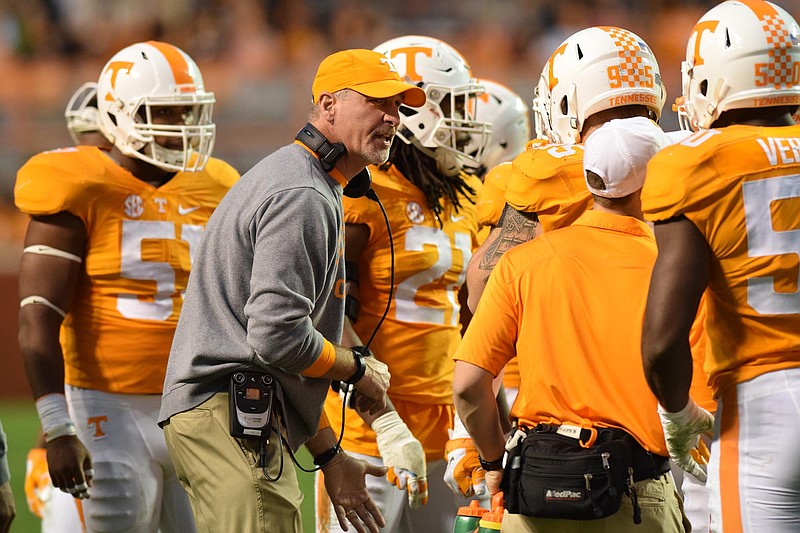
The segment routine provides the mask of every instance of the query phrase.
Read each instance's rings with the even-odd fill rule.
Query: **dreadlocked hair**
[[[428,156],[412,145],[396,139],[391,148],[388,161],[378,167],[382,170],[386,170],[393,166],[397,168],[408,180],[423,192],[428,206],[440,220],[443,209],[441,199],[443,198],[451,203],[456,213],[458,213],[464,199],[474,204],[475,190],[464,181],[465,174],[460,173],[455,176],[442,176],[437,170],[437,164],[435,159]]]

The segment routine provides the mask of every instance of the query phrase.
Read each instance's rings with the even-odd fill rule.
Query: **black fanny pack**
[[[525,438],[510,450],[505,469],[502,488],[506,496],[506,508],[512,513],[535,517],[580,520],[600,519],[613,515],[619,510],[623,495],[630,497],[634,508],[634,523],[640,523],[641,519],[634,482],[658,477],[669,471],[669,458],[650,454],[627,432],[613,428],[582,429],[571,426],[554,426],[540,423],[536,428],[527,430]]]

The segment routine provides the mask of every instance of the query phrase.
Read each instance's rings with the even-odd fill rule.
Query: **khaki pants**
[[[199,533],[256,533],[291,532],[302,533],[300,506],[303,499],[294,468],[287,449],[283,446],[283,473],[277,482],[268,482],[258,466],[258,442],[250,439],[235,439],[229,435],[228,392],[220,392],[196,408],[173,416],[164,426],[167,446],[178,476],[190,499]],[[277,439],[270,438],[270,454],[273,458],[267,472],[273,478],[277,475],[280,455],[276,453]]]
[[[504,513],[501,532],[525,533],[683,533],[691,530],[683,513],[682,502],[676,488],[672,475],[668,473],[659,478],[637,482],[636,485],[642,520],[641,524],[633,524],[633,508],[630,498],[623,496],[622,504],[619,511],[613,515],[603,519],[591,520],[541,519],[514,514]]]

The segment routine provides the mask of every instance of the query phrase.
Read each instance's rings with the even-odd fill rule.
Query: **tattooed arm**
[[[536,213],[526,213],[520,212],[506,205],[497,227],[493,228],[488,238],[473,255],[467,268],[468,308],[474,312],[492,270],[504,253],[517,245],[531,240],[542,232]]]

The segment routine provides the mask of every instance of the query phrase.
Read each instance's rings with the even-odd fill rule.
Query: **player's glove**
[[[444,480],[448,487],[456,494],[464,497],[479,496],[486,493],[485,472],[480,464],[478,452],[460,418],[456,415],[454,421],[454,429],[449,431],[450,440],[446,443],[446,451],[447,466],[444,476]]]
[[[38,517],[43,519],[44,508],[50,497],[50,494],[53,489],[46,459],[46,450],[43,448],[33,448],[28,452],[26,464],[26,471],[24,483],[24,491],[30,511]]]
[[[390,467],[386,478],[399,489],[408,491],[409,505],[413,509],[426,504],[428,499],[427,472],[427,467],[425,455],[422,445],[413,435],[399,416],[396,411],[390,411],[373,420],[372,427],[377,436],[377,444],[379,452],[385,465]]]
[[[693,475],[704,484],[707,478],[706,467],[708,452],[700,438],[701,434],[713,432],[714,424],[714,417],[711,413],[700,407],[690,398],[686,406],[680,411],[672,413],[668,412],[659,405],[658,410],[664,432],[668,451],[672,460],[685,471]]]

